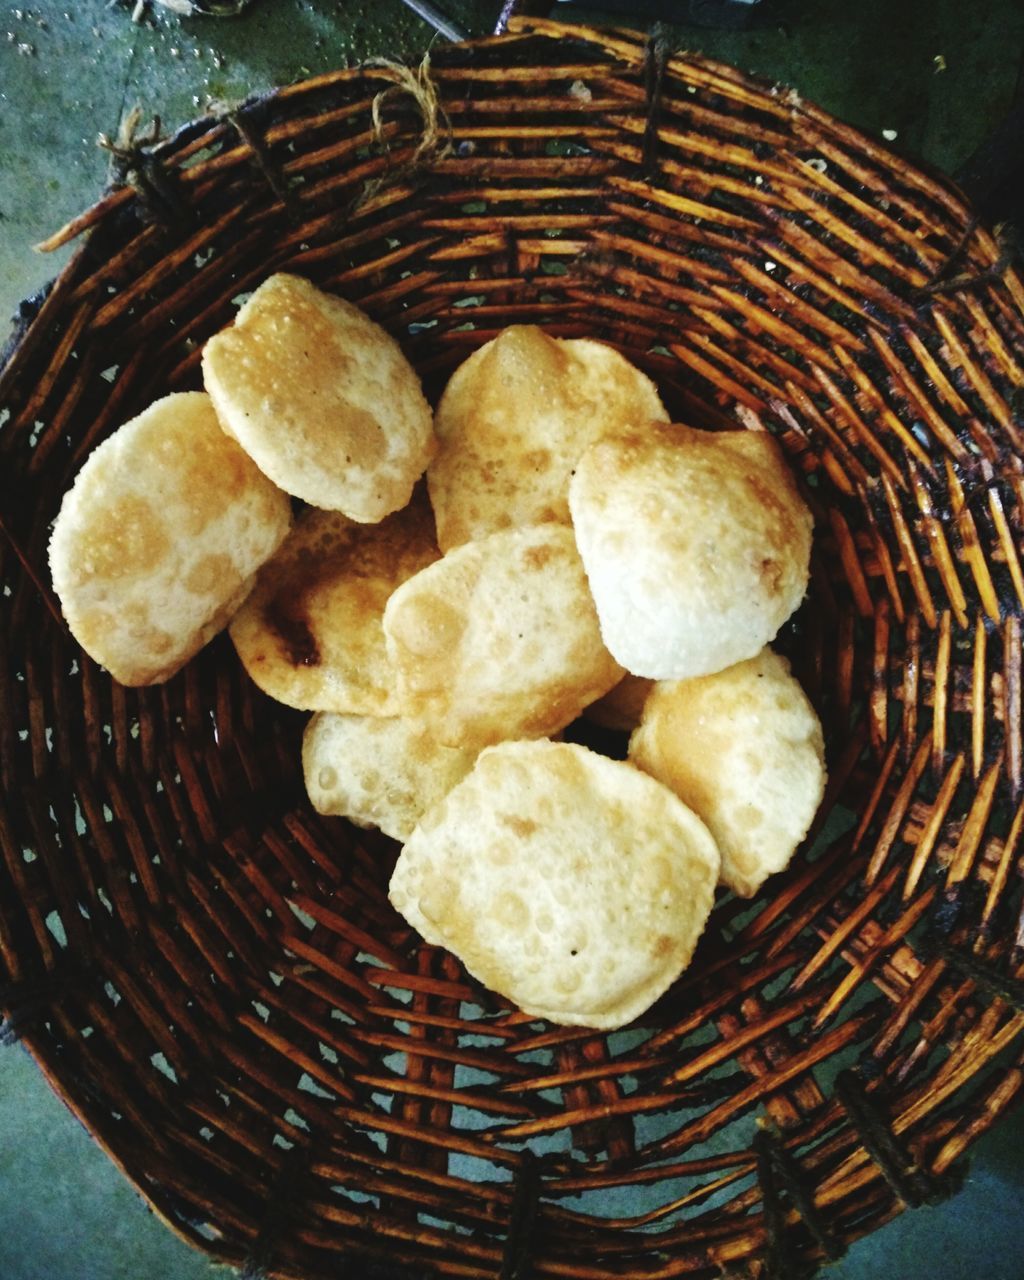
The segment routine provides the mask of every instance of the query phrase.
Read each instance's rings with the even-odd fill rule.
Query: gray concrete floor
[[[123,113],[137,102],[173,127],[198,113],[210,99],[230,100],[373,54],[419,53],[431,32],[396,0],[260,0],[239,20],[181,19],[154,7],[133,24],[130,0],[0,0],[0,342],[4,316],[55,273],[60,260],[34,253],[33,245],[94,199],[105,179],[105,159],[94,143],[100,130],[113,134]],[[950,172],[963,162],[1003,115],[1018,89],[1024,45],[1024,4],[1016,0],[775,0],[778,23],[759,31],[726,35],[693,28],[681,31],[683,43],[794,85],[823,106],[869,131],[896,130],[895,146]],[[227,1274],[179,1242],[157,1220],[47,1087],[26,1053],[14,1047],[0,1057],[0,1279],[11,1280],[134,1280],[138,1277],[185,1280]],[[954,1280],[984,1274],[988,1280],[1018,1280],[1024,1273],[1024,1115],[1018,1113],[976,1146],[968,1183],[959,1197],[937,1208],[910,1213],[856,1246],[826,1274],[833,1280],[870,1280],[886,1273],[901,1280]],[[471,31],[483,31],[498,7],[497,0],[441,0],[442,7]],[[573,16],[596,18],[597,10],[573,10]]]

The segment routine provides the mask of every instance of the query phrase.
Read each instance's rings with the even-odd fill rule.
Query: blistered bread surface
[[[439,449],[428,471],[428,484],[437,519],[439,543],[444,550],[501,529],[548,521],[569,524],[568,491],[569,476],[583,450],[608,431],[667,417],[653,382],[610,346],[590,339],[554,339],[537,326],[511,326],[471,355],[452,375],[435,415]]]
[[[231,625],[230,634],[244,666],[257,685],[275,699],[300,709],[392,716],[397,710],[394,675],[386,653],[382,619],[388,599],[397,586],[439,557],[428,502],[418,493],[412,505],[373,525],[361,525],[336,512],[307,509],[275,557],[261,570],[252,594]]]
[[[69,627],[86,652],[123,685],[147,685],[168,679],[228,622],[251,588],[253,574],[276,549],[290,529],[291,503],[262,473],[240,447],[222,431],[209,397],[201,393],[179,393],[160,399],[94,449],[65,497],[53,530],[49,551],[53,583]]]
[[[398,587],[383,614],[387,651],[395,672],[399,713],[423,724],[438,740],[451,745],[489,745],[508,738],[550,736],[575,719],[584,706],[608,690],[623,674],[602,643],[597,617],[571,529],[553,523],[497,533],[457,548]]]
[[[273,274],[242,306],[233,325],[208,340],[203,353],[204,381],[225,427],[278,486],[316,507],[341,511],[358,522],[375,522],[404,506],[435,449],[431,414],[417,376],[394,339],[357,307],[293,275]]]
[[[424,816],[402,851],[390,885],[391,902],[427,941],[453,951],[476,978],[527,1012],[559,1023],[612,1029],[641,1015],[687,966],[711,908],[719,869],[719,851],[703,823],[666,788],[626,763],[612,761],[581,746],[540,741],[503,744],[483,751],[470,775]]]
[[[629,757],[638,766],[669,787],[704,820],[722,851],[722,881],[742,896],[752,896],[769,875],[783,870],[806,834],[822,799],[826,778],[822,729],[812,705],[783,658],[766,649],[756,657],[704,678],[656,684],[645,704],[641,724],[630,740]]]
[[[307,791],[315,809],[323,814],[345,817],[358,826],[376,828],[397,840],[406,840],[425,811],[441,800],[471,769],[478,753],[472,749],[447,747],[403,719],[334,714],[324,712],[313,716],[304,734],[302,758]]]
[[[653,423],[647,428],[604,438],[583,454],[570,485],[570,505],[576,535],[609,650],[630,673],[655,679],[683,679],[712,673],[757,654],[801,603],[808,584],[812,521],[778,445],[766,433],[701,431]]]

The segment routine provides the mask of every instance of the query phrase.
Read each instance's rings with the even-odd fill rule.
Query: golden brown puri
[[[483,751],[471,773],[423,817],[401,852],[390,886],[390,901],[428,942],[451,950],[476,978],[529,1013],[558,1023],[610,1029],[624,1025],[644,1012],[688,964],[711,908],[719,869],[719,853],[705,825],[667,789],[626,763],[612,761],[581,746],[538,741],[507,743]]]
[[[431,416],[416,374],[393,338],[354,305],[321,291],[302,278],[279,273],[265,281],[242,306],[233,326],[212,337],[203,350],[204,381],[225,427],[271,479],[283,489],[317,507],[341,511],[358,522],[374,523],[407,503],[435,448]]]
[[[596,614],[571,529],[551,524],[496,533],[453,550],[396,589],[383,613],[387,652],[397,677],[398,710],[445,744],[484,746],[509,738],[548,737],[576,718],[584,706],[612,687],[623,674],[602,643]]]
[[[428,486],[437,521],[439,543],[443,551],[501,529],[551,521],[569,524],[567,497],[570,474],[584,448],[610,430],[667,417],[653,383],[610,346],[588,339],[553,339],[536,326],[511,326],[470,356],[453,374],[438,407],[435,423],[439,449],[428,470]]]
[[[631,732],[640,722],[645,702],[655,682],[649,679],[628,674],[607,693],[584,709],[584,717],[594,723],[608,729]]]
[[[148,685],[166,680],[224,626],[248,593],[254,573],[285,537],[291,521],[290,501],[221,429],[208,395],[182,392],[160,400],[120,428],[93,451],[64,499],[48,550],[54,587],[71,631],[86,652],[124,685]]]
[[[393,673],[386,653],[382,620],[386,603],[397,586],[438,558],[432,515],[424,494],[418,492],[409,506],[374,525],[359,525],[340,513],[308,509],[300,518],[275,557],[262,568],[252,594],[231,624],[230,633],[241,660],[254,682],[273,698],[296,708],[384,716],[397,714]]]
[[[645,704],[642,720],[630,742],[629,757],[636,765],[669,787],[706,822],[722,852],[722,881],[741,896],[752,896],[769,875],[784,869],[807,832],[823,796],[826,778],[822,732],[818,717],[785,660],[766,648],[757,656],[710,676],[689,680],[658,683]]]
[[[609,650],[630,673],[655,679],[681,679],[708,674],[755,655],[776,633],[802,600],[808,583],[812,520],[777,444],[768,434],[738,431],[710,433],[679,426],[655,423],[600,440],[582,456],[570,486],[570,504],[576,536]]]
[[[441,799],[469,772],[478,754],[475,749],[445,747],[403,719],[323,713],[313,716],[304,734],[302,758],[307,791],[315,809],[323,814],[345,817],[360,827],[375,827],[397,840],[406,840],[423,814]]]

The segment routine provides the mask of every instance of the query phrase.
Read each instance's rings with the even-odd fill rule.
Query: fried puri
[[[629,732],[636,728],[640,722],[644,705],[654,682],[646,678],[628,674],[607,693],[584,709],[585,718],[596,724],[608,729]]]
[[[652,381],[611,347],[591,339],[554,339],[537,326],[511,326],[468,358],[452,375],[438,407],[435,423],[439,449],[428,470],[428,486],[437,521],[439,545],[445,550],[498,530],[548,521],[569,522],[567,499],[570,474],[584,448],[610,430],[667,417]]]
[[[807,832],[823,796],[826,779],[822,731],[814,709],[783,658],[766,649],[756,657],[704,678],[656,684],[644,707],[641,724],[630,740],[629,759],[670,788],[705,821],[722,851],[722,881],[743,897],[752,896],[769,875],[784,869]]]
[[[382,620],[386,603],[396,587],[438,558],[432,516],[426,499],[420,493],[410,506],[374,525],[361,525],[336,512],[307,509],[273,559],[261,570],[252,594],[231,624],[230,635],[247,672],[258,686],[275,699],[295,708],[383,716],[397,713],[393,673],[386,653]]]
[[[398,587],[383,612],[387,651],[396,675],[399,713],[420,724],[445,744],[485,746],[513,737],[534,738],[553,734],[575,719],[583,707],[611,688],[623,674],[601,641],[597,617],[571,529],[553,523],[497,533],[457,548]]]
[[[203,393],[176,393],[156,402],[94,449],[64,499],[52,532],[49,554],[53,583],[70,630],[85,651],[123,685],[149,685],[167,680],[226,624],[249,592],[255,572],[284,539],[291,521],[290,501],[262,473],[240,447],[222,431],[209,398]]]
[[[321,291],[303,278],[277,273],[264,282],[240,309],[233,325],[207,341],[203,354],[203,378],[225,428],[279,487],[314,506],[342,512],[357,522],[374,523],[407,503],[435,448],[431,415],[416,374],[393,338],[352,303]]]
[[[710,433],[677,426],[653,424],[598,441],[582,456],[570,486],[570,504],[576,536],[609,650],[630,673],[659,680],[689,678],[709,674],[756,655],[800,604],[808,583],[812,520],[777,444],[768,434],[739,431]]]
[[[507,743],[483,751],[471,773],[423,817],[400,854],[390,885],[391,902],[428,942],[453,951],[476,978],[531,1014],[562,1024],[613,1029],[643,1014],[689,962],[711,908],[720,857],[706,826],[671,791],[626,763],[612,761],[581,746],[538,741]]]
[[[323,814],[345,817],[359,826],[376,828],[399,841],[407,839],[425,811],[441,800],[471,769],[478,753],[473,749],[446,747],[403,719],[319,713],[312,718],[304,734],[302,756],[306,788],[315,809]]]

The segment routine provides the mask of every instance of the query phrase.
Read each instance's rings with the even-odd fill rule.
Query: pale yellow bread
[[[386,603],[397,586],[438,558],[431,511],[425,497],[418,492],[411,505],[374,525],[360,525],[339,513],[307,509],[275,557],[260,571],[255,589],[230,626],[230,634],[243,664],[256,684],[273,698],[296,708],[385,716],[397,713],[393,673],[386,654],[382,620]]]
[[[611,347],[590,339],[554,339],[537,326],[511,326],[471,355],[452,375],[438,407],[435,424],[440,447],[428,470],[428,485],[437,520],[439,545],[445,550],[501,529],[548,521],[569,522],[567,497],[570,474],[584,448],[610,430],[667,417],[652,381]]]
[[[279,487],[317,507],[341,511],[358,522],[374,523],[407,503],[435,448],[430,411],[417,376],[395,340],[358,308],[296,276],[277,273],[266,280],[240,309],[233,325],[211,338],[203,350],[203,378],[224,426]]]
[[[594,723],[608,729],[631,732],[640,722],[645,702],[654,684],[653,680],[628,674],[607,693],[584,709],[584,717]]]
[[[167,680],[226,624],[252,586],[253,574],[285,537],[291,521],[291,503],[221,429],[209,398],[203,393],[178,393],[159,400],[116,431],[91,453],[64,499],[52,532],[49,555],[53,584],[69,627],[84,650],[124,686],[149,685]]]
[[[602,643],[596,614],[571,529],[553,523],[497,533],[455,549],[396,589],[383,613],[387,652],[396,675],[399,713],[418,722],[443,744],[484,746],[509,738],[550,736],[575,719],[583,707],[613,686],[623,674]]]
[[[657,423],[600,440],[582,456],[570,485],[570,504],[576,536],[609,650],[630,673],[655,679],[683,679],[712,673],[757,654],[801,603],[808,583],[812,519],[778,446],[768,434],[741,431],[712,433]]]
[[[641,724],[630,740],[629,759],[669,787],[706,822],[722,852],[722,881],[743,897],[752,896],[768,876],[785,868],[808,830],[823,796],[826,779],[822,730],[816,713],[784,659],[766,649],[759,655],[711,676],[656,685],[645,705]]]
[[[451,950],[476,978],[529,1013],[563,1024],[614,1029],[641,1015],[688,964],[712,906],[719,869],[718,849],[703,823],[669,791],[628,764],[607,759],[581,746],[538,741],[507,743],[483,751],[471,773],[424,816],[402,850],[390,884],[390,901],[428,942]]]
[[[400,841],[406,840],[424,813],[442,799],[471,769],[477,757],[476,750],[444,746],[402,719],[319,713],[312,718],[304,734],[302,756],[307,791],[314,807],[319,813],[346,817],[358,826],[375,828]]]

